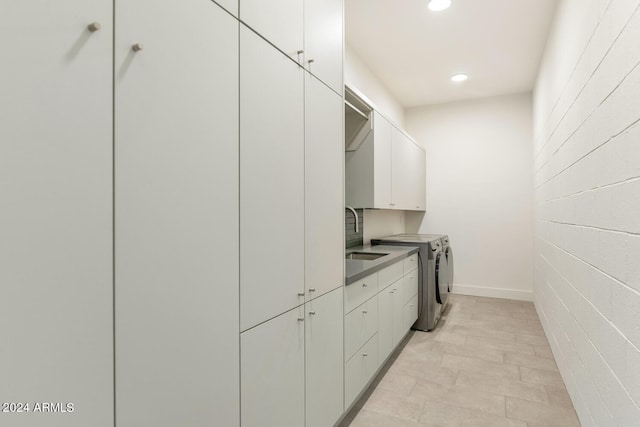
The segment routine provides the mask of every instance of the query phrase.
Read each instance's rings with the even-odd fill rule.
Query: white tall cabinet
[[[304,47],[305,67],[312,73],[338,93],[343,93],[343,0],[305,0],[304,5]]]
[[[113,396],[112,157],[112,26],[112,2],[107,0],[70,0],[55,5],[40,1],[0,1],[0,49],[2,53],[0,96],[0,321],[2,326],[0,402],[29,402],[31,413],[0,413],[0,425],[30,427],[113,427]],[[34,412],[34,401],[74,404],[74,413]],[[93,21],[102,25],[100,30],[92,32],[87,28]]]
[[[304,70],[245,26],[240,29],[241,56],[240,61],[241,108],[240,119],[240,199],[241,273],[240,277],[241,305],[241,330],[245,330],[304,303],[304,249],[305,245],[304,232],[305,199],[304,190]]]
[[[343,106],[342,98],[314,77],[307,73],[305,79],[305,249],[305,286],[307,299],[315,298],[342,285],[344,278],[343,269],[344,253],[343,171]]]
[[[116,422],[118,427],[153,426],[157,427],[239,425],[239,319],[238,274],[239,269],[238,146],[238,22],[210,0],[190,3],[116,0],[115,79],[115,251]],[[139,44],[144,49],[136,51],[131,48]]]
[[[1,414],[0,423],[30,427],[248,426],[265,425],[317,427],[334,424],[344,411],[343,292],[343,191],[342,0],[275,1],[271,2],[226,0],[160,3],[149,0],[69,0],[53,7],[44,1],[0,1],[0,44],[5,60],[0,87],[0,277],[0,322],[5,325],[0,365],[7,367],[0,382],[0,402],[42,401],[74,404],[72,414]]]

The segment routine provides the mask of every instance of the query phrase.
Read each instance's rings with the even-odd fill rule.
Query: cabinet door
[[[294,427],[304,426],[305,420],[305,345],[304,306],[301,306],[241,334],[241,418],[243,427],[256,427],[271,426]],[[210,421],[208,425],[224,425],[215,419]]]
[[[392,131],[392,150],[391,159],[392,167],[391,184],[392,202],[395,209],[402,209],[404,210],[415,209],[415,204],[412,204],[412,192],[415,192],[415,183],[412,176],[413,170],[412,149],[413,143],[401,132],[393,126]]]
[[[303,0],[241,0],[240,5],[240,20],[291,58],[301,63],[304,46],[303,40],[304,34],[303,26],[304,22],[303,5]]]
[[[394,288],[390,285],[378,294],[378,344],[380,361],[384,361],[394,348],[393,315]]]
[[[416,294],[409,302],[405,304],[404,308],[403,321],[403,330],[405,334],[408,331],[418,318],[418,298]]]
[[[424,150],[419,147],[415,146],[415,153],[414,158],[416,170],[415,176],[416,178],[416,198],[415,200],[416,210],[425,211],[426,209],[426,155]]]
[[[378,331],[378,304],[377,297],[373,297],[352,311],[344,317],[345,325],[345,358],[348,359],[366,342]]]
[[[317,77],[339,93],[343,93],[343,0],[306,0],[304,3],[305,13],[305,66]]]
[[[345,408],[349,407],[363,390],[366,385],[376,372],[379,366],[379,360],[382,361],[384,359],[378,357],[378,350],[377,333],[350,358],[345,364]]]
[[[250,30],[241,27],[240,83],[241,87],[240,114],[240,167],[241,329],[246,329],[280,314],[304,302],[304,270],[305,264],[304,213],[304,111],[303,100],[304,70]],[[216,228],[225,228],[224,222]]]
[[[230,13],[236,17],[238,17],[238,6],[239,0],[213,0],[227,10]]]
[[[344,245],[343,174],[343,107],[342,98],[333,92],[315,78],[306,73],[305,144],[305,281],[308,297],[312,298],[323,294],[342,285],[344,277],[343,270],[344,262],[343,249]]]
[[[115,71],[116,75],[115,141],[116,313],[116,422],[119,427],[148,426],[210,426],[214,424],[234,426],[239,424],[238,223],[238,22],[213,2],[155,2],[151,0],[118,1],[116,7]],[[143,43],[144,49],[134,53],[131,46],[136,43]]]
[[[343,412],[344,374],[343,345],[343,289],[339,288],[306,304],[305,338],[306,354],[306,427],[322,427],[334,425]]]
[[[3,55],[0,85],[0,265],[0,322],[3,326],[2,334],[0,395],[3,402],[23,402],[44,399],[48,402],[74,402],[74,414],[42,413],[0,413],[0,424],[7,426],[50,427],[113,426],[113,402],[112,153],[112,2],[104,0],[72,0],[56,3],[18,0],[0,2],[0,49]],[[103,25],[99,31],[91,32],[86,27],[94,21]]]
[[[401,279],[390,286],[393,291],[392,297],[393,301],[393,349],[400,342],[401,338],[405,335],[406,331],[404,327],[403,316],[404,312],[403,289],[403,280]]]
[[[374,111],[374,166],[373,164],[374,172],[374,208],[387,209],[399,208],[394,206],[392,199],[392,189],[391,185],[392,175],[392,160],[391,156],[392,152],[392,126],[390,122],[378,113]]]

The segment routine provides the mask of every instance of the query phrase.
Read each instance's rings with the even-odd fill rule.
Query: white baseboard
[[[527,301],[533,301],[533,291],[529,291],[514,289],[497,288],[458,284],[453,285],[452,293],[457,294],[465,295],[497,298]]]

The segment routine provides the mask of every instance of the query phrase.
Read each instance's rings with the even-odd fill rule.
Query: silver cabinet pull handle
[[[101,28],[101,24],[98,22],[93,22],[87,26],[88,30],[91,32],[95,32],[100,30]]]
[[[305,295],[305,294],[303,291],[302,293],[298,292],[297,295],[300,297],[304,297]]]
[[[362,312],[363,314],[367,314],[369,312],[367,310],[363,310]]]
[[[314,315],[317,313],[315,311],[311,311],[310,310],[309,315]]]
[[[366,357],[369,355],[366,353],[361,354],[365,357]]]
[[[317,290],[314,288],[309,288],[309,292],[314,292]]]
[[[308,62],[310,64],[316,61],[313,59],[309,59]]]
[[[300,322],[304,322],[305,319],[303,318],[298,318],[297,320]]]
[[[367,287],[367,284],[365,283],[362,284],[363,287]]]
[[[142,43],[137,43],[133,45],[132,44],[132,49],[134,52],[138,52],[144,49],[144,47]]]

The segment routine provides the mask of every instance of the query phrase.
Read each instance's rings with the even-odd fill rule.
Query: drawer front
[[[348,313],[356,308],[372,297],[377,294],[378,286],[378,275],[375,273],[345,287],[345,313]]]
[[[376,371],[378,367],[377,340],[377,333],[363,346],[359,349],[345,365],[345,408],[349,407],[360,393]]]
[[[361,347],[377,332],[378,316],[378,299],[377,296],[370,299],[355,309],[345,316],[345,360],[349,360],[357,350]]]
[[[403,267],[404,273],[405,275],[410,272],[418,268],[418,254],[416,253],[404,259],[403,263]]]
[[[406,305],[412,298],[418,294],[418,271],[417,269],[411,272],[404,276],[403,281],[403,293],[404,299],[403,301]]]
[[[401,278],[403,275],[403,261],[400,261],[378,272],[378,276],[379,288],[381,289]]]
[[[404,307],[403,320],[405,332],[410,329],[413,324],[414,324],[418,317],[418,298],[416,294]]]

